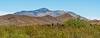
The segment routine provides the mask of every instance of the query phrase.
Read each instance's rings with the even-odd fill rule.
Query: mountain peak
[[[46,8],[39,8],[43,10],[49,10]]]
[[[41,8],[34,11],[43,12],[48,12],[52,11],[46,8]]]
[[[44,16],[49,15],[55,17],[62,15],[64,16],[62,17],[68,17],[72,16],[76,18],[85,19],[87,18],[81,17],[81,16],[74,13],[74,12],[69,11],[65,12],[67,11],[57,10],[53,11],[46,8],[41,8],[36,10],[30,11],[26,11],[16,12],[15,15],[21,15],[32,16],[36,16],[36,17],[40,16]],[[63,15],[64,13],[65,15]],[[67,13],[68,14],[66,14],[66,13]]]

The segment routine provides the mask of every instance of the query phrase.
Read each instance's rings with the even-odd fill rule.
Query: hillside
[[[69,19],[73,17],[71,16],[66,13],[66,14],[56,17],[55,17],[48,15],[40,17],[29,16],[21,15],[13,15],[9,14],[9,15],[0,16],[0,25],[9,25],[7,24],[14,25],[20,25],[25,24],[23,25],[27,24],[25,25],[29,24],[38,25],[36,24],[40,25],[51,24],[58,24],[59,23],[60,24],[64,22],[64,19]]]
[[[13,14],[9,14],[1,16],[0,17],[0,38],[99,38],[100,36],[100,20],[90,20],[86,18],[76,14],[74,12],[68,11],[67,12],[65,11],[60,10],[52,11],[46,8],[42,8],[37,10],[31,11],[23,11],[17,12]]]
[[[100,26],[98,25],[88,25],[90,24],[86,21],[81,20],[77,19],[71,19],[69,20],[65,22],[64,21],[64,25],[56,24],[58,25],[41,25],[43,26],[39,25],[35,25],[21,26],[14,26],[10,25],[6,26],[0,26],[0,38],[99,38],[100,36]]]
[[[83,20],[87,20],[88,19],[83,17],[79,15],[78,15],[73,12],[68,11],[66,12],[67,11],[57,10],[53,11],[46,8],[41,8],[36,10],[30,11],[23,11],[17,12],[13,14],[3,15],[5,16],[0,16],[0,25],[9,25],[7,24],[14,25],[29,25],[27,24],[31,25],[30,24],[36,25],[40,25],[51,24],[55,24],[55,25],[59,24],[63,24],[64,21],[71,19],[79,18]]]

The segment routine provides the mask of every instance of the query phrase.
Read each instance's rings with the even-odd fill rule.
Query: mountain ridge
[[[80,18],[84,18],[82,16],[78,15],[73,12],[69,11],[66,12],[66,11],[59,10],[53,11],[46,8],[42,8],[32,11],[23,11],[17,12],[13,14],[11,14],[0,16],[0,23],[1,25],[6,24],[6,25],[9,24],[15,25],[18,24],[16,25],[27,24],[25,25],[30,24],[39,25],[52,24],[63,24],[64,21],[71,19]],[[81,20],[87,19],[85,18]]]
[[[56,17],[55,17],[48,15],[40,17],[29,16],[21,15],[16,15],[10,14],[8,15],[0,16],[0,23],[1,25],[5,24],[6,25],[10,24],[15,25],[28,24],[40,25],[51,24],[61,24],[65,21],[62,21],[65,19],[61,20],[63,19],[59,17],[60,18]],[[67,12],[65,16],[63,17],[67,19],[70,17],[67,16]]]
[[[67,13],[73,16],[74,17],[83,17],[74,13],[75,12],[61,10],[57,10],[53,11],[46,8],[41,8],[36,10],[30,11],[23,11],[15,12],[14,15],[21,15],[32,16],[36,16],[37,17],[42,16],[49,15],[54,17],[62,15]]]

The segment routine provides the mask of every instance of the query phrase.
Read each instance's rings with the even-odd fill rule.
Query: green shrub
[[[68,27],[73,27],[78,28],[85,27],[89,26],[89,23],[87,21],[79,19],[79,18],[75,19],[71,19],[64,22],[64,25]]]

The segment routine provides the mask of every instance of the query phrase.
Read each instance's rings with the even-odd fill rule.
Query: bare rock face
[[[74,17],[67,13],[65,14],[64,14],[55,18],[59,19],[62,23],[63,22],[67,20],[75,18]]]
[[[6,25],[9,24],[14,25],[27,24],[38,24],[42,25],[47,24],[53,24],[62,23],[63,20],[68,19],[73,17],[71,16],[66,14],[56,17],[55,17],[48,15],[40,17],[27,16],[23,15],[10,15],[12,14],[8,15],[0,16],[0,25],[4,25],[2,24]]]

